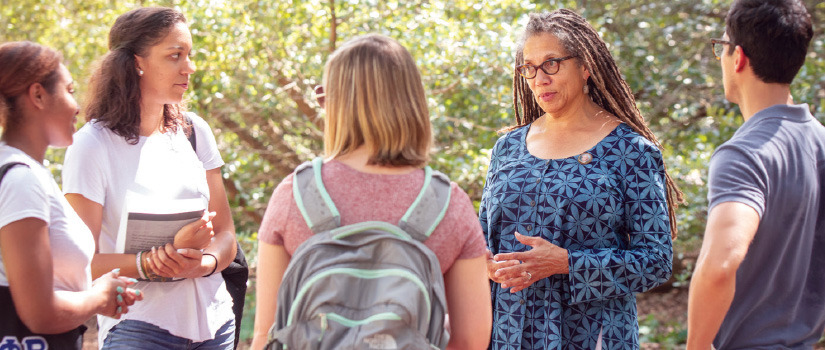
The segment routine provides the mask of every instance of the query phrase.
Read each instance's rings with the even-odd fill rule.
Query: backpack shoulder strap
[[[295,201],[309,228],[315,233],[331,230],[340,226],[340,215],[331,198],[325,188],[323,184],[321,173],[321,168],[323,164],[323,159],[319,157],[310,162],[306,162],[296,168],[293,180],[293,194]]]
[[[449,204],[451,193],[451,186],[449,178],[441,172],[433,171],[428,165],[425,169],[425,180],[421,191],[416,199],[399,222],[399,227],[409,234],[415,239],[423,243],[433,232],[445,215]]]
[[[13,167],[18,165],[22,165],[28,167],[28,165],[24,163],[20,162],[10,162],[0,166],[0,184],[2,181],[2,179],[8,171],[9,170]]]

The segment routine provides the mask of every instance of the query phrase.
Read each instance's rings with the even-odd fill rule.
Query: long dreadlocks
[[[577,56],[577,60],[587,68],[590,73],[587,83],[591,100],[628,125],[636,132],[662,149],[660,142],[648,127],[636,105],[634,97],[626,81],[622,78],[617,66],[605,43],[594,29],[583,17],[565,8],[548,13],[532,13],[516,53],[515,67],[524,63],[523,54],[524,43],[527,38],[543,33],[549,33],[558,38],[569,54]],[[508,129],[524,126],[531,123],[543,115],[543,111],[533,96],[526,79],[514,72],[513,83],[514,96],[513,100],[516,117],[516,125]],[[678,188],[669,174],[665,170],[666,186],[666,197],[672,237],[676,238],[677,233],[675,209],[678,204],[684,202],[683,194]]]

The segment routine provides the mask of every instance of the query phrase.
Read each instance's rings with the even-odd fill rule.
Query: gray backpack
[[[450,183],[447,177],[426,167],[424,186],[415,201],[397,225],[376,221],[364,222],[341,227],[339,214],[321,180],[322,158],[317,158],[311,162],[306,162],[296,169],[293,182],[294,198],[306,222],[315,234],[298,247],[287,268],[280,288],[275,322],[269,333],[269,349],[445,349],[450,337],[444,327],[446,304],[443,278],[436,255],[423,244],[446,213],[450,197]]]

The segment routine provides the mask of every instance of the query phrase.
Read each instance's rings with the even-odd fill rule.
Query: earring
[[[583,87],[583,94],[589,94],[589,87],[586,83]]]
[[[138,75],[141,76],[145,73],[141,70],[138,70]]]

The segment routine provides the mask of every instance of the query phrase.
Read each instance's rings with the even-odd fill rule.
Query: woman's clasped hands
[[[110,272],[105,274],[93,281],[91,291],[98,294],[102,297],[97,298],[101,303],[99,307],[99,314],[118,319],[123,314],[128,313],[129,307],[137,301],[143,300],[144,294],[139,290],[128,287],[138,282],[137,279],[120,276],[120,269],[115,269]]]
[[[515,293],[528,287],[537,281],[556,274],[569,273],[568,256],[568,251],[540,237],[526,236],[516,232],[515,236],[518,241],[532,249],[522,252],[501,253],[494,255],[488,250],[487,269],[488,277],[493,281],[500,284],[502,288],[511,288],[510,293]]]
[[[208,266],[202,266],[202,259],[204,254],[202,250],[209,246],[214,235],[212,219],[216,216],[216,212],[206,212],[201,218],[181,228],[175,236],[173,242],[159,247],[153,247],[150,252],[144,253],[143,258],[146,259],[147,267],[162,277],[173,278],[198,278],[210,273],[217,262],[207,261]]]

